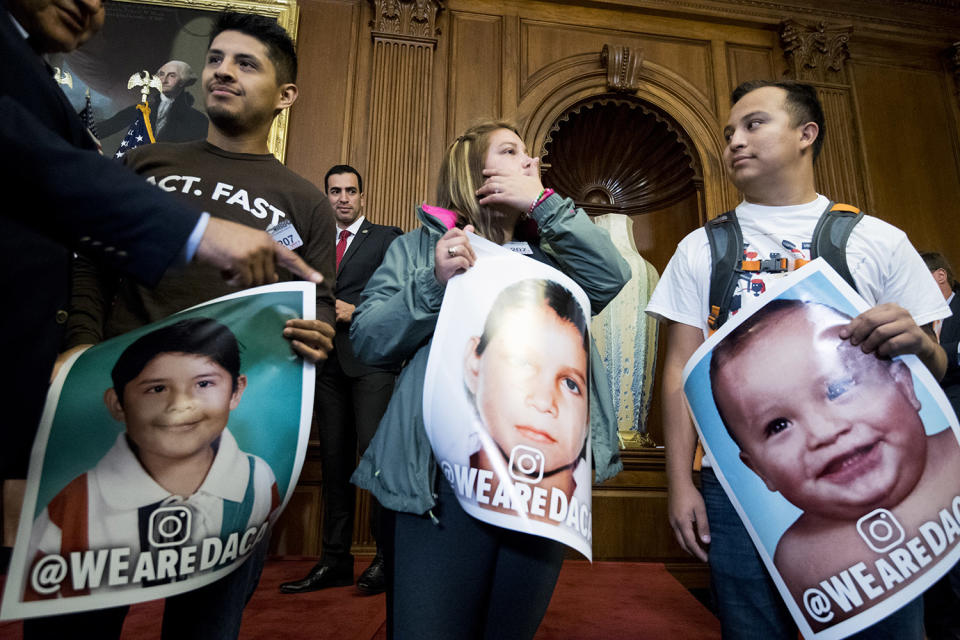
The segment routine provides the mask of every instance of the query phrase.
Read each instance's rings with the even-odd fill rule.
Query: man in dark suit
[[[935,326],[941,347],[947,352],[947,371],[940,382],[955,412],[960,413],[960,296],[957,295],[958,285],[951,267],[947,260],[940,254],[935,252],[925,252],[921,254],[945,298],[953,314],[950,318],[945,318],[939,326]]]
[[[390,243],[403,232],[399,228],[370,223],[363,215],[364,200],[362,178],[355,168],[346,165],[335,165],[325,175],[325,189],[337,219],[337,237],[329,239],[337,244],[336,316],[337,323],[333,349],[318,373],[315,411],[320,437],[324,507],[321,559],[304,579],[281,584],[282,593],[300,593],[335,586],[345,586],[353,583],[353,558],[350,552],[353,529],[355,490],[348,480],[356,465],[357,453],[363,453],[373,437],[393,390],[395,372],[369,367],[356,360],[349,339],[349,330],[353,312],[369,279],[382,261]],[[357,580],[357,588],[366,595],[385,591],[384,560],[378,543],[377,553],[372,563]],[[371,504],[370,526],[375,539],[378,535],[380,508],[374,499]]]
[[[958,285],[950,265],[944,256],[936,252],[923,252],[921,255],[947,302],[953,315],[934,325],[941,346],[947,354],[947,370],[940,383],[954,411],[960,416],[960,329],[960,298],[957,294]],[[930,640],[951,640],[960,639],[960,563],[924,594],[926,634]]]
[[[76,250],[148,285],[154,285],[169,267],[195,259],[219,268],[231,283],[246,286],[274,281],[277,261],[314,282],[321,277],[295,254],[276,244],[268,234],[193,211],[96,151],[96,143],[53,79],[41,53],[73,51],[103,25],[103,0],[1,0],[0,15],[0,143],[5,159],[0,176],[0,190],[4,195],[0,227],[0,296],[6,307],[0,318],[0,349],[4,355],[0,399],[5,411],[0,451],[0,480],[25,478],[30,449],[66,324],[71,256]],[[8,502],[3,511],[15,511]]]

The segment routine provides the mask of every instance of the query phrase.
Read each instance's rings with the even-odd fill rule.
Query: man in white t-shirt
[[[712,585],[724,638],[797,639],[797,629],[736,513],[706,459],[701,477],[703,494],[694,486],[692,472],[697,436],[682,396],[682,368],[708,334],[711,257],[707,234],[701,227],[687,236],[678,247],[646,308],[648,313],[666,322],[668,344],[663,377],[663,414],[669,488],[669,519],[678,541],[685,550],[710,564]],[[824,141],[824,115],[815,91],[812,86],[791,82],[753,82],[741,84],[732,94],[732,109],[723,133],[727,143],[723,157],[732,182],[745,196],[736,209],[743,235],[745,260],[787,259],[789,269],[810,258],[810,243],[816,223],[830,201],[815,191],[813,164]],[[931,323],[950,314],[924,263],[901,230],[868,215],[855,226],[846,246],[846,261],[859,293],[874,306],[841,330],[841,337],[867,352],[887,357],[915,353],[939,380],[946,368],[946,354],[937,343]],[[920,599],[854,637],[861,638],[923,639],[922,607]],[[757,305],[768,283],[786,273],[749,273],[740,279],[730,307],[733,313]]]

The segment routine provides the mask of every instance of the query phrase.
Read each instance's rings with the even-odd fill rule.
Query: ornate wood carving
[[[785,56],[791,64],[794,78],[801,79],[809,76],[818,70],[821,77],[828,71],[839,73],[843,71],[844,63],[849,57],[848,43],[852,32],[852,27],[828,27],[823,21],[815,25],[806,25],[793,20],[787,20],[781,24],[780,37]]]
[[[618,213],[633,215],[660,210],[688,197],[695,191],[695,181],[701,175],[685,133],[669,117],[636,100],[626,100],[607,97],[593,100],[573,107],[555,123],[546,142],[544,183],[573,198],[575,202],[593,214]]]
[[[643,51],[624,46],[605,44],[601,52],[601,63],[607,70],[607,85],[609,90],[616,92],[634,93],[639,89],[639,75],[643,57]]]
[[[435,19],[444,6],[441,0],[371,0],[375,18],[370,22],[374,46],[370,85],[370,150],[369,161],[370,203],[379,223],[409,228],[415,226],[414,207],[426,199],[429,169],[430,107],[431,103],[434,53],[439,32]]]
[[[388,36],[409,36],[421,38],[435,39],[439,32],[436,22],[439,14],[443,9],[443,0],[371,0],[374,17],[370,24],[373,33]]]

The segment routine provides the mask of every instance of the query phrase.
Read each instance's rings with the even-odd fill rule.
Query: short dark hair
[[[792,81],[776,81],[754,80],[741,83],[731,94],[731,107],[747,94],[755,90],[765,87],[776,87],[784,90],[787,94],[785,102],[786,110],[793,116],[792,125],[798,127],[808,122],[813,122],[818,125],[819,133],[813,143],[813,161],[818,158],[824,142],[826,133],[824,112],[821,103],[814,87],[808,84]]]
[[[525,279],[517,282],[503,289],[497,296],[485,322],[484,329],[475,349],[476,355],[482,355],[487,345],[501,329],[510,329],[506,325],[507,313],[513,309],[537,307],[546,303],[560,319],[570,323],[578,330],[582,337],[584,349],[589,353],[589,346],[586,317],[582,309],[570,291],[555,281],[543,279]]]
[[[955,279],[951,265],[943,255],[937,252],[922,252],[920,254],[924,261],[929,271],[933,272],[939,269],[943,269],[947,276],[947,280],[949,285],[952,290],[958,290],[958,283]]]
[[[224,31],[236,31],[254,38],[263,43],[267,49],[268,56],[276,70],[278,84],[296,83],[298,67],[297,57],[294,44],[288,33],[275,19],[255,14],[231,12],[219,13],[210,36],[209,48],[215,38]]]
[[[328,192],[328,180],[331,175],[337,175],[347,173],[352,173],[357,177],[359,193],[363,194],[363,179],[359,172],[352,166],[344,164],[339,164],[330,168],[324,176],[324,192]]]
[[[240,370],[239,344],[234,334],[223,324],[210,318],[198,317],[183,320],[160,328],[142,336],[129,345],[121,354],[111,372],[113,386],[122,407],[124,391],[127,384],[138,376],[153,359],[162,353],[179,353],[208,357],[223,368],[231,375],[234,392],[237,387]]]

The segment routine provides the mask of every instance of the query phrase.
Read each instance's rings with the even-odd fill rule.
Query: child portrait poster
[[[315,319],[315,284],[304,282],[286,282],[242,291],[187,309],[164,320],[97,344],[68,360],[53,380],[32,454],[15,547],[5,587],[0,618],[11,619],[60,614],[152,600],[190,591],[221,578],[241,565],[289,500],[303,466],[312,415],[315,367],[294,354],[282,333],[285,322],[292,318]],[[200,323],[211,323],[239,358],[239,376],[231,377],[214,356],[193,355],[193,359],[224,373],[229,408],[199,449],[214,449],[197,493],[119,512],[115,501],[136,502],[140,488],[148,485],[152,497],[167,490],[137,462],[132,432],[108,410],[106,391],[115,387],[111,372],[120,357],[153,338],[183,327],[179,335],[186,335]],[[83,482],[84,510],[72,511],[75,527],[67,526],[54,515],[59,496]],[[92,487],[117,475],[97,474],[108,459],[125,463],[111,468],[136,474],[129,484],[115,481],[94,497]],[[172,358],[172,370],[185,371],[182,358],[191,356],[166,347],[133,371],[142,373],[166,356]],[[114,540],[108,548],[85,548],[94,542],[67,550],[68,541],[95,539],[94,531]],[[57,554],[36,543],[50,522],[57,524]],[[208,391],[219,384],[205,369],[200,383],[183,374],[188,385]],[[163,381],[147,392],[157,394],[176,387]],[[126,398],[124,418],[132,416],[131,398]],[[214,338],[193,339],[205,350]],[[139,388],[135,374],[124,389]],[[97,521],[99,513],[111,513],[109,522]],[[122,450],[126,458],[110,458]]]
[[[874,624],[922,594],[960,559],[960,447],[957,419],[936,380],[914,355],[881,360],[838,338],[837,330],[870,306],[820,258],[773,284],[763,306],[736,315],[700,346],[683,369],[684,391],[698,432],[720,482],[737,511],[804,637],[825,640],[846,637]]]
[[[472,268],[448,282],[433,338],[425,375],[423,410],[425,429],[443,474],[466,513],[489,524],[554,539],[592,559],[591,455],[589,425],[590,308],[586,294],[569,278],[552,267],[470,234],[477,261]]]

